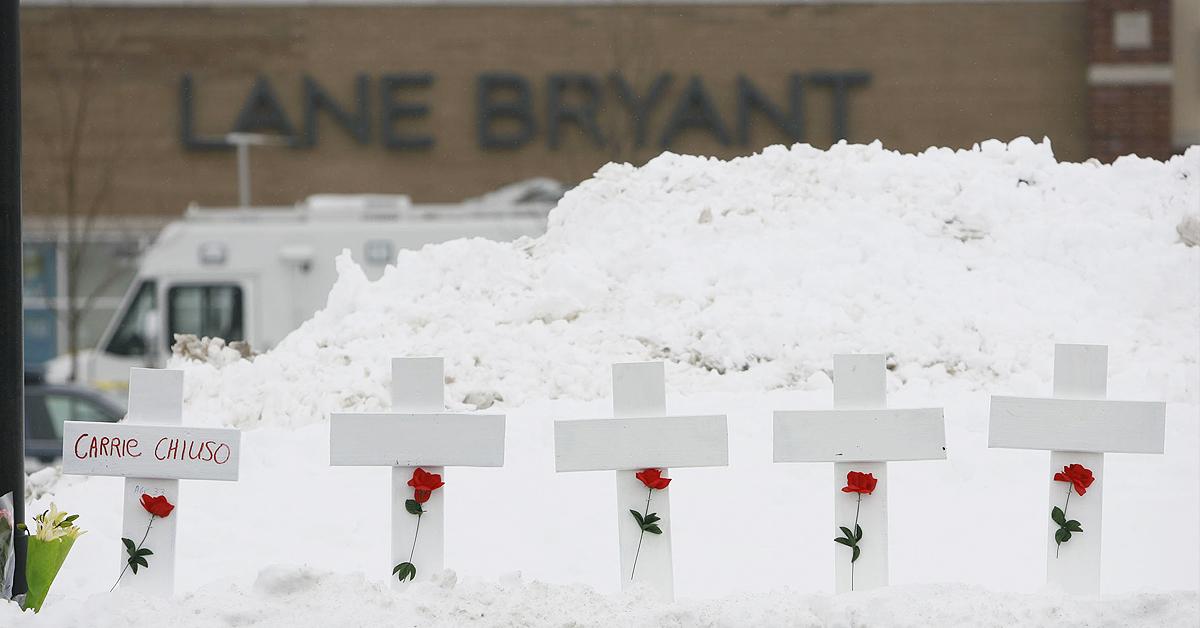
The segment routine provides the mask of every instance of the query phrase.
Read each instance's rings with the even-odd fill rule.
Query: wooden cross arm
[[[1104,453],[1163,453],[1165,437],[1165,402],[1120,401],[1096,399],[1031,398],[1003,396],[992,396],[989,429],[989,447]]]
[[[336,466],[450,466],[499,467],[504,465],[505,416],[492,414],[432,413],[423,414],[379,413],[347,414],[334,413],[330,421],[330,464]]]
[[[238,477],[240,446],[240,431],[233,429],[168,426],[134,423],[107,423],[66,421],[63,430],[63,472],[68,474],[169,479],[195,479],[237,481]]]
[[[939,408],[922,409],[877,409],[798,411],[778,411],[774,413],[774,462],[872,462],[946,459],[943,410]]]
[[[648,468],[674,468],[708,466],[726,466],[728,462],[727,420],[725,415],[690,416],[569,420],[555,422],[555,458],[557,471],[630,470]]]

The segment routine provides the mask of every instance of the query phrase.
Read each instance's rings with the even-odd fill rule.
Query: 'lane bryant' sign
[[[708,87],[699,76],[678,80],[671,73],[661,73],[641,91],[618,72],[605,77],[579,73],[550,74],[544,81],[543,105],[535,107],[535,86],[528,78],[512,72],[487,72],[476,76],[474,99],[476,141],[482,149],[517,149],[541,140],[554,150],[560,146],[564,132],[579,131],[597,148],[607,144],[598,118],[605,102],[618,102],[621,114],[627,116],[633,145],[639,148],[651,143],[668,150],[681,133],[690,130],[709,134],[720,145],[749,145],[752,119],[764,119],[795,142],[806,142],[805,91],[826,90],[832,101],[831,129],[834,140],[846,139],[849,102],[853,91],[868,84],[871,75],[862,71],[818,71],[786,75],[784,95],[780,103],[767,97],[760,88],[744,76],[737,76],[733,119],[718,111]],[[435,136],[414,129],[429,114],[432,106],[423,96],[436,82],[432,73],[395,73],[380,75],[373,83],[365,73],[356,76],[353,101],[335,99],[322,85],[308,75],[302,76],[300,126],[299,130],[280,101],[269,79],[262,75],[253,83],[230,130],[234,132],[265,132],[287,136],[294,147],[315,147],[318,143],[318,114],[322,113],[363,146],[374,139],[387,149],[399,151],[427,150],[436,144]],[[186,149],[196,150],[232,148],[220,136],[202,135],[195,130],[194,115],[203,102],[199,83],[188,73],[180,81],[181,140]],[[662,128],[649,128],[649,117],[662,109],[670,112]],[[674,98],[666,98],[668,90],[676,92]]]

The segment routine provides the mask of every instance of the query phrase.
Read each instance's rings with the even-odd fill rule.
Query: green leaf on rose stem
[[[848,547],[852,547],[852,548],[856,546],[854,541],[848,538],[843,537],[839,537],[834,539],[835,542],[842,544]]]
[[[658,525],[648,525],[643,529],[647,532],[660,535],[663,533],[661,529]]]
[[[409,562],[404,562],[395,566],[392,573],[397,576],[400,581],[411,580],[415,578],[416,572],[415,566]]]
[[[857,545],[852,548],[853,549],[853,553],[851,562],[853,563],[856,562],[859,557],[861,552],[859,547]]]
[[[629,511],[633,516],[637,522],[639,526],[644,528],[644,521],[643,517],[640,512],[635,510],[631,509]]]
[[[138,571],[138,565],[139,564],[135,563],[131,558],[128,564],[131,569],[133,574],[136,575]]]
[[[857,542],[863,538],[863,533],[860,525],[855,524],[855,541]]]
[[[1071,536],[1071,531],[1066,528],[1060,528],[1055,534],[1055,538],[1056,542],[1060,545],[1070,540]]]
[[[854,539],[854,534],[849,528],[844,526],[840,526],[839,528],[842,532],[845,537],[849,539]]]
[[[1065,525],[1066,529],[1072,532],[1082,532],[1082,528],[1080,523],[1076,520],[1068,520]]]
[[[1053,521],[1061,526],[1066,524],[1065,512],[1056,506],[1052,508],[1051,517]]]
[[[149,548],[144,548],[137,551],[136,555],[140,557],[141,556],[153,555],[153,553]]]
[[[134,561],[139,564],[144,568],[148,568],[148,563],[145,558],[139,556],[134,558]]]
[[[407,511],[411,514],[416,515],[420,515],[424,512],[421,504],[414,499],[409,499],[405,501],[405,507]]]
[[[653,524],[662,520],[658,517],[656,513],[650,513],[644,520],[644,524]]]
[[[128,553],[132,554],[136,550],[136,546],[132,540],[127,538],[121,538],[122,541],[125,546]]]

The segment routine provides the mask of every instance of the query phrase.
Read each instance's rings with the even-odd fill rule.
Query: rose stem
[[[1071,494],[1071,490],[1073,485],[1069,483],[1067,488],[1066,499],[1064,504],[1063,511],[1064,520],[1066,520],[1067,508],[1069,504],[1069,499]],[[1061,547],[1061,542],[1056,544],[1056,558],[1058,558]]]
[[[142,539],[135,548],[135,552],[141,549],[148,535],[156,515],[152,513],[147,527]],[[129,567],[129,561],[127,560],[125,565],[119,575],[117,580],[110,589],[110,593],[114,591],[115,588],[122,578],[124,574]]]
[[[862,493],[858,493],[858,497],[856,505],[856,513],[853,532],[857,533],[858,526],[859,514],[861,506]],[[853,556],[853,547],[852,549],[851,572],[851,591],[854,591],[854,584],[855,580],[854,576],[855,570],[855,566]],[[857,545],[858,540],[856,537],[855,544]]]
[[[639,538],[639,542],[635,553],[635,557],[631,571],[631,581],[633,581],[636,571],[636,567],[645,532],[644,527],[641,531]],[[648,488],[648,492],[645,509],[643,516],[643,522],[649,513],[649,506],[653,489],[654,488]]]
[[[422,516],[424,511],[423,512],[423,508],[421,513],[417,515],[418,519],[414,532],[414,538],[408,561],[411,564],[413,557],[415,553],[415,547],[419,533],[419,529],[421,521]]]

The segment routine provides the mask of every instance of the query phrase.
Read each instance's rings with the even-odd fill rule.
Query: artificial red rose
[[[1095,479],[1092,471],[1079,464],[1072,464],[1064,467],[1063,472],[1057,473],[1053,476],[1054,481],[1068,482],[1073,485],[1078,495],[1082,496],[1093,483]]]
[[[168,501],[164,495],[153,496],[143,493],[141,497],[141,504],[145,510],[156,517],[165,518],[172,512],[175,506]]]
[[[847,485],[841,489],[844,493],[872,494],[876,487],[878,480],[870,473],[864,473],[852,471],[847,474]]]
[[[667,488],[672,479],[662,477],[662,470],[655,468],[645,469],[635,474],[635,477],[639,480],[646,486],[651,489],[661,490]]]
[[[445,485],[439,474],[428,473],[421,468],[416,468],[411,479],[409,480],[408,485],[414,488],[414,500],[422,504],[428,501],[433,491]]]

